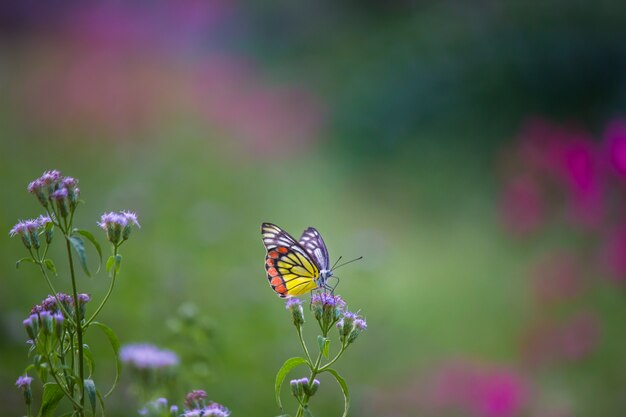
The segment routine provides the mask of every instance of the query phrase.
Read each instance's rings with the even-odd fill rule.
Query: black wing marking
[[[322,270],[328,270],[330,266],[329,254],[325,244],[319,232],[314,227],[308,227],[303,233],[299,241],[300,245],[305,249],[311,258],[315,260],[318,266]]]

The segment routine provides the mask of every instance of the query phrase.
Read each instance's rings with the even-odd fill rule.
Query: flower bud
[[[32,377],[25,375],[18,377],[16,382],[16,386],[23,391],[26,405],[30,405],[32,400],[32,393],[30,385],[32,381]]]
[[[48,208],[48,202],[45,194],[44,193],[44,184],[40,178],[33,181],[28,185],[27,190],[31,193],[35,195],[44,208]]]
[[[353,329],[348,336],[347,340],[348,344],[353,343],[360,334],[362,331],[366,330],[367,326],[366,322],[364,319],[358,318],[354,321]]]
[[[37,331],[34,324],[33,325],[33,321],[30,317],[22,321],[27,333],[31,340],[36,340],[37,335]]]
[[[179,411],[178,406],[174,405],[173,404],[170,408],[170,417],[178,417]]]
[[[294,396],[294,397],[299,398],[300,396],[298,384],[299,384],[299,380],[291,380],[290,383],[291,391]]]
[[[317,379],[314,379],[312,383],[310,384],[309,384],[307,379],[303,386],[304,392],[310,397],[314,395],[317,391],[319,387],[320,383]]]
[[[56,337],[61,338],[63,334],[64,320],[65,320],[63,314],[59,312],[58,312],[53,316],[54,320],[55,328],[55,333]]]
[[[68,196],[68,191],[66,187],[61,187],[56,190],[50,194],[50,198],[55,201],[56,201],[58,210],[60,215],[65,218],[69,215],[69,212],[66,200]]]
[[[31,314],[30,317],[29,317],[32,324],[33,331],[35,335],[38,335],[39,331],[39,318],[38,314]],[[32,339],[35,340],[36,337]]]
[[[290,298],[286,303],[286,309],[290,310],[292,315],[292,320],[294,325],[299,328],[305,323],[303,310],[301,302],[298,298]]]
[[[48,311],[42,311],[39,315],[39,316],[41,323],[41,327],[45,335],[51,335],[53,331],[53,319],[52,314]]]

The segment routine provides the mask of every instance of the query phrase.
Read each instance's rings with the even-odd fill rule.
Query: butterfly
[[[262,223],[261,230],[264,245],[267,251],[265,265],[268,280],[273,290],[282,298],[286,298],[305,294],[312,290],[319,288],[328,288],[327,280],[332,276],[327,248],[320,234],[315,228],[309,227],[303,233],[299,242],[279,227],[270,223]]]

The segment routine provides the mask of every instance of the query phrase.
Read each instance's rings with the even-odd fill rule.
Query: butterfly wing
[[[300,244],[316,262],[320,269],[327,270],[330,268],[330,262],[327,248],[319,232],[314,227],[308,227],[303,233],[299,241]]]
[[[269,282],[273,290],[282,298],[302,295],[316,288],[319,275],[319,267],[302,246],[286,232],[274,224],[268,223],[262,223],[261,230],[264,244],[267,251],[265,265]]]

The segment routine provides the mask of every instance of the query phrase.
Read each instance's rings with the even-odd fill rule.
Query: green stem
[[[323,355],[323,350],[321,347],[315,365],[311,369],[311,374],[308,382],[309,386],[311,386],[315,378],[321,371],[320,365]],[[302,417],[305,409],[308,404],[310,397],[306,392],[303,397],[302,401],[299,406],[295,417]],[[322,329],[323,337],[326,338],[328,333],[328,329]]]
[[[109,298],[111,294],[114,287],[115,282],[117,273],[117,269],[114,264],[113,273],[110,285],[108,290],[104,298],[101,303],[91,317],[87,321],[84,326],[86,329],[90,323],[94,320],[101,310]],[[113,256],[116,257],[118,253],[118,246],[114,246],[114,252]]]
[[[84,416],[84,367],[83,344],[83,330],[80,318],[80,308],[73,262],[72,255],[67,227],[66,225],[66,247],[68,255],[72,287],[75,310],[76,331],[77,339],[77,347],[78,355],[77,353],[79,380],[78,379],[79,387],[79,392],[80,396],[79,402],[80,409],[78,410],[79,416]]]
[[[26,406],[27,408],[27,417],[31,417],[31,404],[29,403],[28,402]]]
[[[66,386],[64,386],[58,378],[58,377],[52,363],[52,359],[50,355],[48,353],[48,363],[50,364],[51,372],[50,372],[52,376],[57,384],[62,390],[67,397],[78,407],[82,407],[73,397],[71,393]]]
[[[319,372],[322,372],[329,368],[332,364],[336,362],[345,351],[347,347],[347,343],[346,345],[345,341],[340,350],[334,358],[319,369]]]
[[[305,343],[303,337],[302,332],[302,328],[303,327],[299,326],[297,327],[297,331],[301,345],[305,353],[309,363],[310,364],[312,365],[312,360]]]
[[[52,293],[59,307],[63,312],[73,326],[76,326],[71,314],[68,312],[58,298],[57,293],[52,284],[45,270],[41,261],[37,259],[37,263]]]

